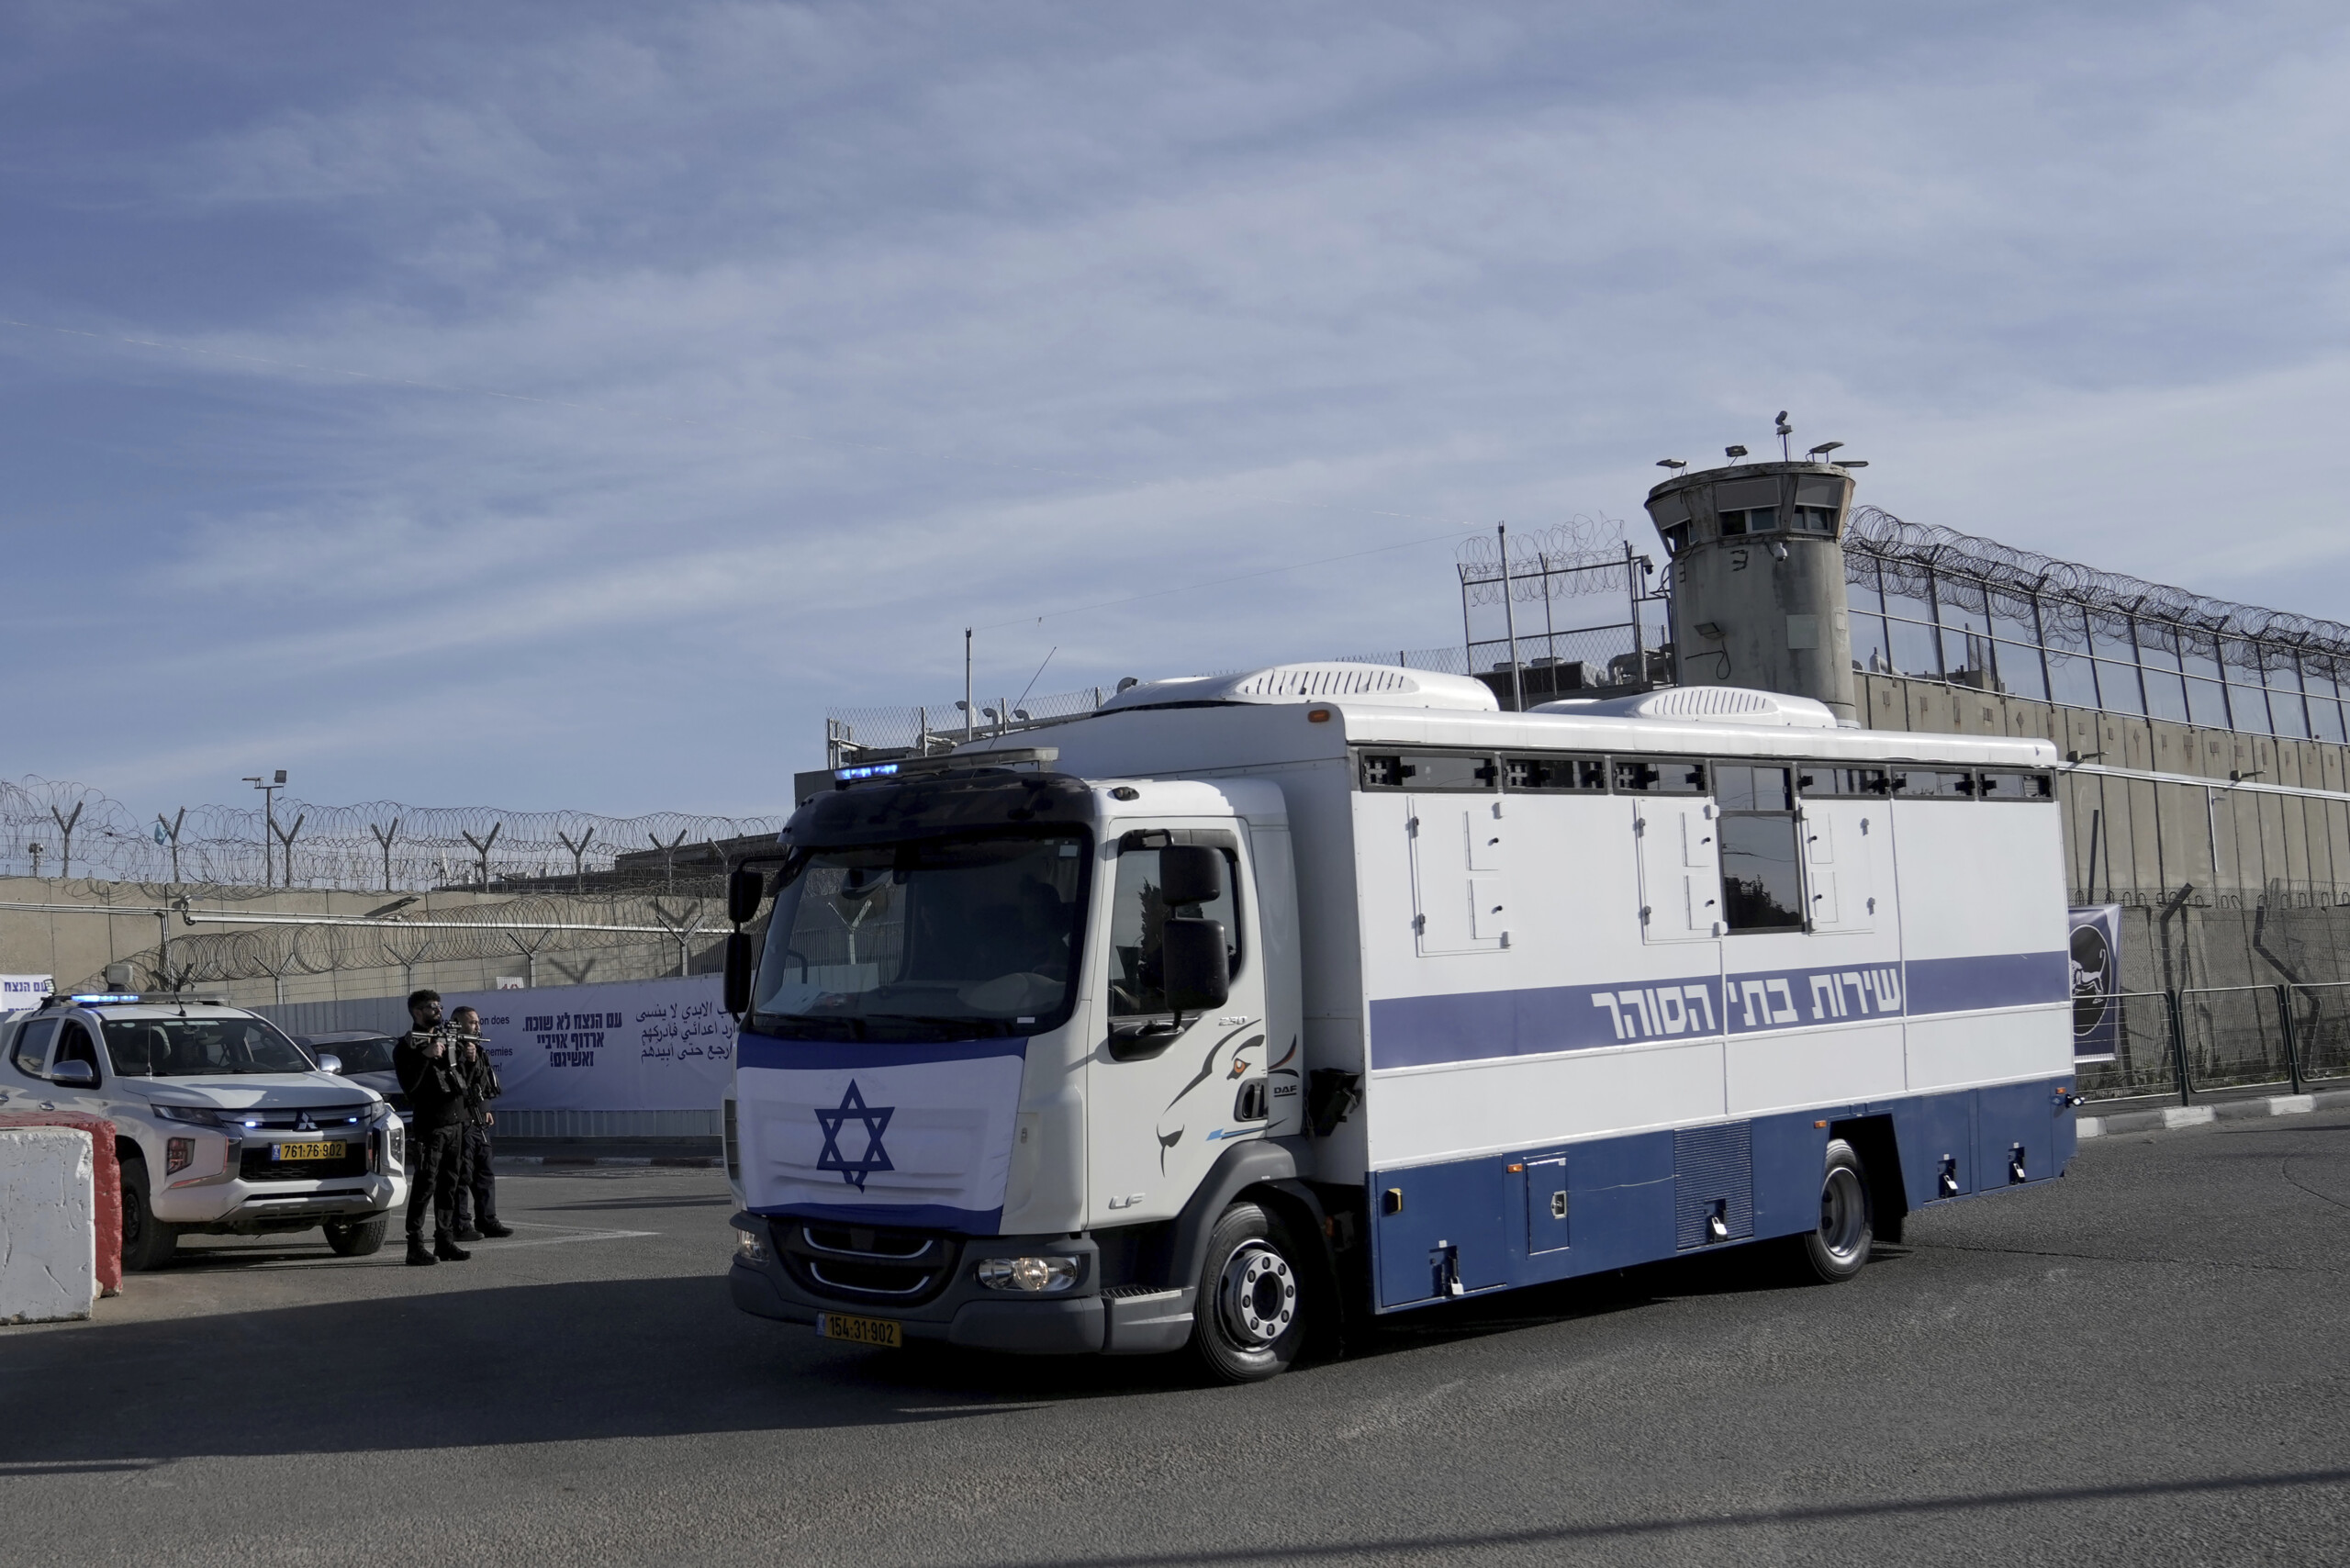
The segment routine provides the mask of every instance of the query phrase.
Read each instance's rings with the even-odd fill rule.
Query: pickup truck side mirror
[[[1229,955],[1223,924],[1204,918],[1170,916],[1164,922],[1162,959],[1166,995],[1169,1008],[1178,1014],[1202,1012],[1223,1005],[1229,994]],[[1215,850],[1201,851],[1214,857]]]
[[[725,1011],[738,1018],[749,1011],[755,957],[751,934],[736,931],[727,936],[724,953],[723,991]],[[730,885],[730,902],[733,890]],[[736,872],[738,878],[745,873]]]
[[[1168,906],[1181,907],[1212,903],[1223,895],[1225,861],[1221,851],[1209,846],[1173,845],[1159,849],[1160,895]]]
[[[62,1087],[82,1089],[95,1087],[98,1078],[94,1068],[87,1061],[69,1060],[54,1063],[50,1076],[51,1083]]]
[[[765,875],[755,869],[741,867],[730,874],[727,884],[727,907],[730,923],[739,925],[755,918],[765,895]]]
[[[338,1075],[343,1073],[343,1065],[340,1058],[332,1053],[322,1052],[318,1055],[319,1070],[324,1072]]]

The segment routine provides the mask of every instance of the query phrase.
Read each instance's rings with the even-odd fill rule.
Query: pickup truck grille
[[[850,1302],[913,1305],[937,1294],[952,1277],[961,1246],[957,1238],[931,1233],[860,1227],[778,1218],[769,1221],[778,1257],[798,1283],[814,1294]]]
[[[301,1108],[268,1107],[222,1113],[232,1127],[242,1126],[249,1133],[296,1134],[313,1128],[322,1137],[340,1136],[351,1128],[366,1126],[375,1109],[370,1102],[335,1106]]]

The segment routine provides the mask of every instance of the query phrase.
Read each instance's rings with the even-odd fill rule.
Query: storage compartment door
[[[1652,943],[1711,940],[1719,934],[1721,890],[1715,809],[1710,801],[1662,799],[1635,801],[1635,827],[1641,877],[1641,922],[1644,940]]]

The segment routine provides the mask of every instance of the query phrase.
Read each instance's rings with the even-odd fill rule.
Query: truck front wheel
[[[125,1271],[134,1272],[156,1270],[171,1260],[176,1250],[177,1232],[173,1227],[154,1218],[150,1202],[150,1182],[143,1159],[135,1156],[121,1161],[120,1173],[122,1220],[122,1261]]]
[[[1215,1381],[1235,1383],[1262,1381],[1289,1367],[1304,1338],[1304,1299],[1294,1245],[1279,1218],[1254,1203],[1242,1202],[1226,1208],[1211,1234],[1195,1309],[1192,1348],[1205,1372]]]
[[[371,1219],[354,1220],[346,1218],[327,1220],[324,1226],[325,1238],[334,1255],[344,1257],[359,1257],[371,1255],[381,1249],[386,1233],[389,1215],[380,1215]]]

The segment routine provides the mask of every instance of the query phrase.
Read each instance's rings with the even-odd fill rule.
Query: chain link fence
[[[2177,1096],[2184,1104],[2199,1092],[2281,1085],[2299,1092],[2304,1084],[2350,1078],[2350,982],[2198,988],[2123,993],[2114,999],[2120,1014],[2114,1059],[2080,1065],[2076,1077],[2078,1093],[2092,1101]]]

